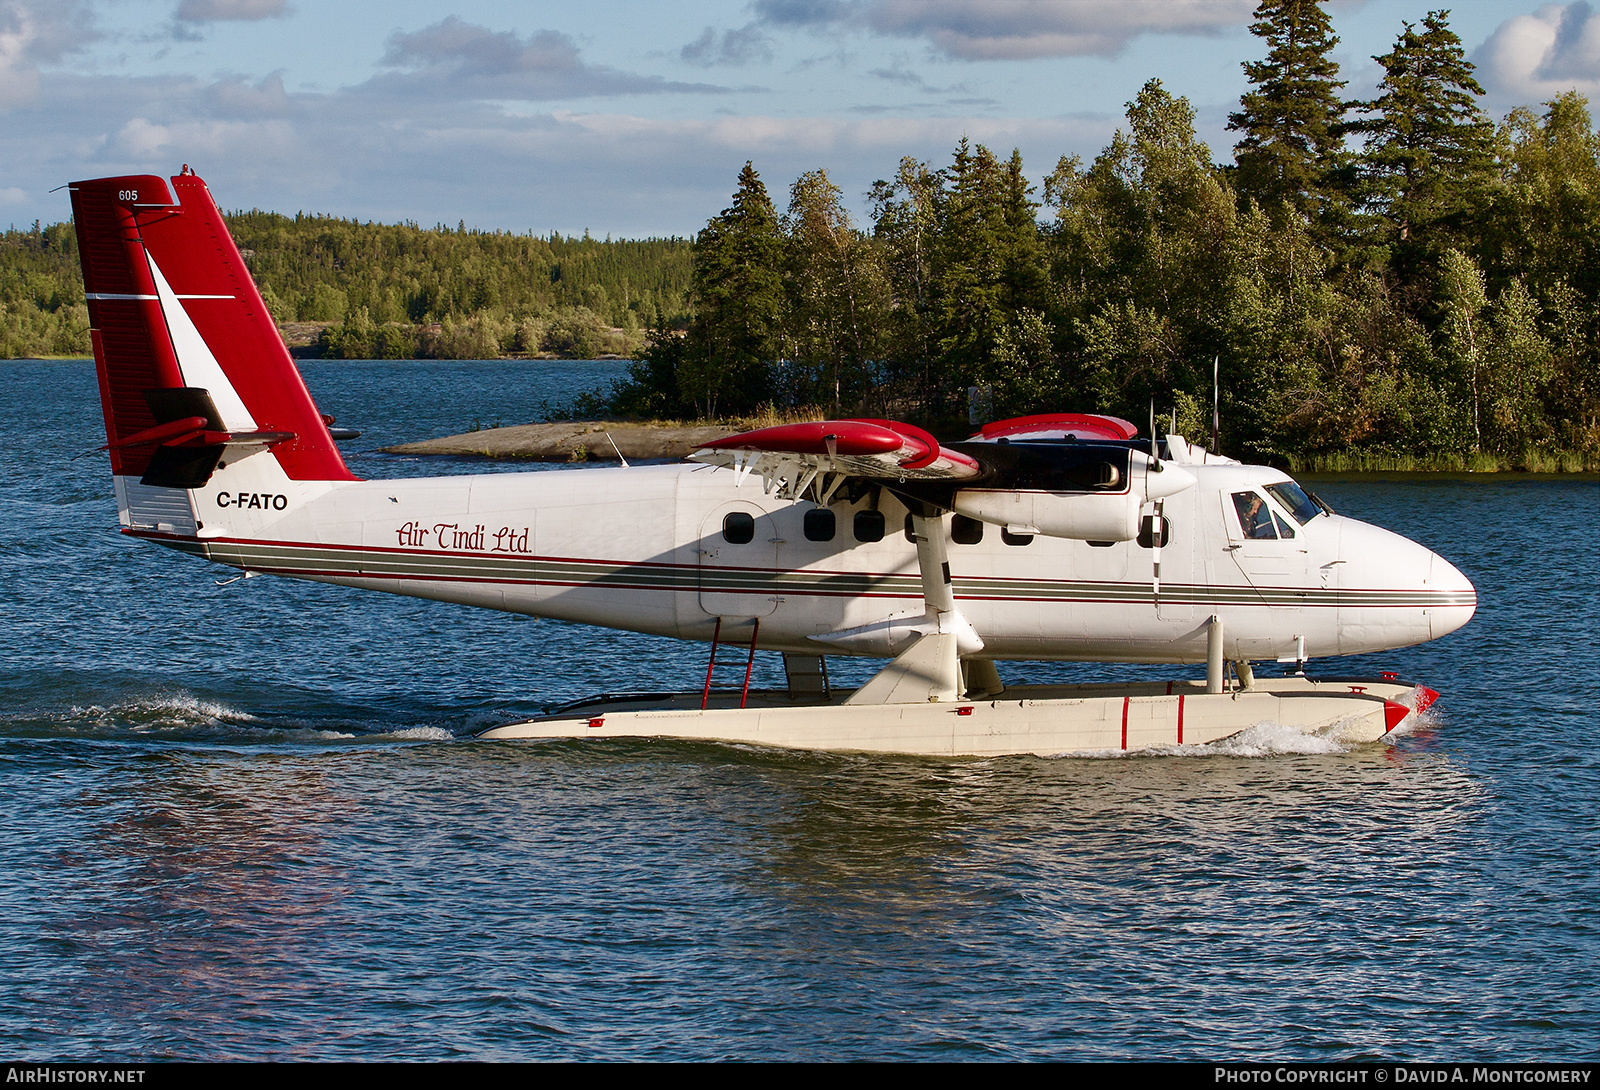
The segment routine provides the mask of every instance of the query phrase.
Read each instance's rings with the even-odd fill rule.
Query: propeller
[[[1150,472],[1163,472],[1163,467],[1158,454],[1153,395],[1150,400],[1149,414],[1150,424]]]
[[[1220,453],[1218,436],[1220,423],[1219,400],[1219,370],[1220,354],[1214,357],[1213,376],[1213,410],[1211,450],[1216,453]]]
[[[1153,567],[1152,590],[1154,603],[1159,609],[1161,548],[1164,542],[1164,497],[1154,500],[1154,514],[1151,526],[1151,539]],[[1150,437],[1151,471],[1160,471],[1162,466],[1158,456],[1156,422],[1153,396],[1150,402]]]

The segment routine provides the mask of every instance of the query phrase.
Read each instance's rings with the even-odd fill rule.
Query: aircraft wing
[[[1137,431],[1119,418],[1081,414],[1052,414],[999,422],[962,444],[942,445],[929,433],[910,424],[872,419],[851,419],[790,424],[732,435],[700,447],[691,459],[733,469],[740,480],[751,471],[761,475],[766,491],[785,499],[807,499],[826,506],[851,479],[879,482],[902,496],[1020,532],[1097,541],[1132,540],[1138,533],[1142,508],[1194,485],[1195,476],[1173,463],[1163,463],[1129,444]]]
[[[1019,417],[985,424],[970,440],[981,442],[1077,439],[1081,441],[1113,440],[1134,440],[1139,434],[1137,427],[1127,420],[1103,414],[1052,413]]]
[[[704,445],[689,456],[694,460],[732,468],[741,476],[752,471],[761,474],[767,490],[789,500],[808,494],[824,505],[840,485],[851,477],[888,482],[973,480],[986,474],[979,462],[969,455],[943,447],[929,432],[908,424],[883,420],[851,419],[790,424],[736,434]]]

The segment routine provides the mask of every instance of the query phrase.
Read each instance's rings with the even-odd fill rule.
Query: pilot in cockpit
[[[1235,493],[1233,497],[1244,537],[1248,539],[1275,539],[1277,535],[1274,530],[1272,515],[1259,494],[1254,491]]]

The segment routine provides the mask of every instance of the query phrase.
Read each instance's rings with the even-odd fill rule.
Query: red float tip
[[[1411,713],[1412,709],[1392,701],[1384,700],[1384,709],[1386,725],[1385,733],[1391,732]]]

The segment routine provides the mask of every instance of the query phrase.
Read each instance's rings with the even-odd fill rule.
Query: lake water
[[[1179,755],[961,761],[783,752],[670,742],[477,743],[465,734],[583,694],[650,683],[696,686],[703,647],[272,578],[217,586],[229,572],[118,535],[92,367],[81,362],[0,364],[0,692],[0,1055],[36,1059],[1589,1059],[1600,1053],[1600,715],[1594,480],[1324,480],[1314,486],[1340,510],[1396,529],[1436,549],[1475,580],[1482,604],[1472,624],[1440,642],[1324,669],[1396,669],[1443,692],[1425,726],[1386,746],[1340,747],[1263,732]],[[524,466],[382,456],[381,445],[530,418],[539,406],[609,382],[625,364],[518,362],[304,363],[320,406],[366,434],[346,451],[363,477],[522,470]],[[1008,667],[1037,679],[1126,675],[1118,667]]]

